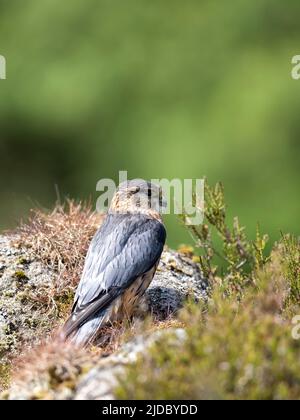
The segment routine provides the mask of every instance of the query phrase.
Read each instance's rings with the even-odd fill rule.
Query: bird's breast
[[[150,284],[154,276],[157,266],[154,266],[151,270],[137,278],[128,288],[123,295],[119,297],[118,301],[115,306],[115,314],[118,319],[130,318],[132,315],[141,298]]]

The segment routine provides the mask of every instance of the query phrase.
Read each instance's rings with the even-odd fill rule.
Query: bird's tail
[[[77,346],[85,346],[93,342],[97,335],[99,329],[107,323],[107,310],[105,309],[98,314],[93,317],[77,328],[75,329],[71,328],[72,322],[72,315],[66,323],[62,331],[62,337],[64,340],[68,340],[73,344]]]
[[[98,330],[108,322],[110,318],[110,314],[111,310],[110,305],[120,293],[120,289],[115,288],[100,298],[91,303],[88,307],[80,309],[77,313],[75,310],[65,324],[60,337],[64,340],[69,339],[77,345],[85,345],[91,342],[97,334]]]
[[[106,318],[107,318],[105,313],[91,319],[84,324],[80,327],[78,329],[72,337],[71,340],[76,346],[85,346],[93,342],[96,337],[97,333],[102,326],[106,323]],[[105,312],[107,311],[103,311],[101,312]]]

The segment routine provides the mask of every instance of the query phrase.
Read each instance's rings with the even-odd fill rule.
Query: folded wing
[[[68,336],[101,310],[109,306],[113,300],[119,296],[139,277],[150,270],[158,261],[162,252],[166,237],[166,232],[163,224],[158,221],[139,214],[109,214],[92,241],[88,252],[82,277],[77,289],[72,314],[65,326],[65,335]]]

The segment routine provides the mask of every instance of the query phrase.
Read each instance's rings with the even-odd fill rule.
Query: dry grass
[[[121,348],[123,344],[136,334],[136,327],[134,322],[126,321],[115,321],[110,324],[105,326],[100,329],[98,333],[98,337],[90,348],[93,354],[106,357],[116,352]]]
[[[143,326],[144,330],[146,327],[146,332],[149,333],[154,333],[154,332],[163,330],[172,329],[185,328],[185,323],[181,320],[177,318],[171,317],[168,318],[164,320],[153,319],[151,317],[148,324],[144,322]]]
[[[89,203],[76,202],[73,200],[69,200],[63,205],[56,205],[53,211],[47,213],[41,210],[33,210],[28,222],[22,224],[14,234],[14,245],[28,248],[33,257],[42,262],[57,273],[51,289],[39,290],[31,298],[50,307],[56,307],[59,311],[64,305],[68,305],[72,300],[73,294],[82,272],[85,256],[91,239],[100,225],[104,216],[95,213]]]
[[[109,325],[102,327],[98,332],[98,336],[92,345],[86,347],[95,355],[102,357],[107,357],[120,350],[124,344],[131,341],[137,336],[147,336],[157,331],[180,328],[185,328],[184,321],[171,317],[163,321],[161,321],[150,316],[145,319],[135,318],[131,320],[114,321]],[[55,336],[60,336],[56,332]]]
[[[12,382],[13,386],[25,390],[29,383],[33,384],[39,391],[39,395],[35,395],[37,399],[47,399],[52,397],[48,393],[56,390],[60,387],[62,388],[67,387],[71,389],[75,387],[78,377],[83,374],[91,368],[96,358],[88,349],[79,348],[74,346],[70,343],[62,343],[58,340],[52,339],[52,340],[33,349],[14,361],[14,368],[12,374]]]
[[[95,341],[95,345],[92,347],[92,351],[102,356],[107,356],[116,352],[127,342],[131,341],[137,336],[146,336],[155,332],[168,329],[183,328],[185,327],[184,323],[180,320],[175,318],[169,318],[163,321],[153,318],[149,316],[147,319],[134,318],[133,320],[119,321],[113,322],[111,325],[101,328],[98,335],[99,339]]]

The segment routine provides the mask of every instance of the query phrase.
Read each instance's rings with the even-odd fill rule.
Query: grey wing
[[[159,221],[139,215],[109,215],[91,243],[87,256],[83,274],[75,296],[75,303],[73,309],[73,315],[70,320],[70,325],[66,327],[72,331],[85,322],[98,311],[106,307],[118,296],[123,293],[134,280],[151,269],[158,261],[162,253],[166,235],[164,227]]]

